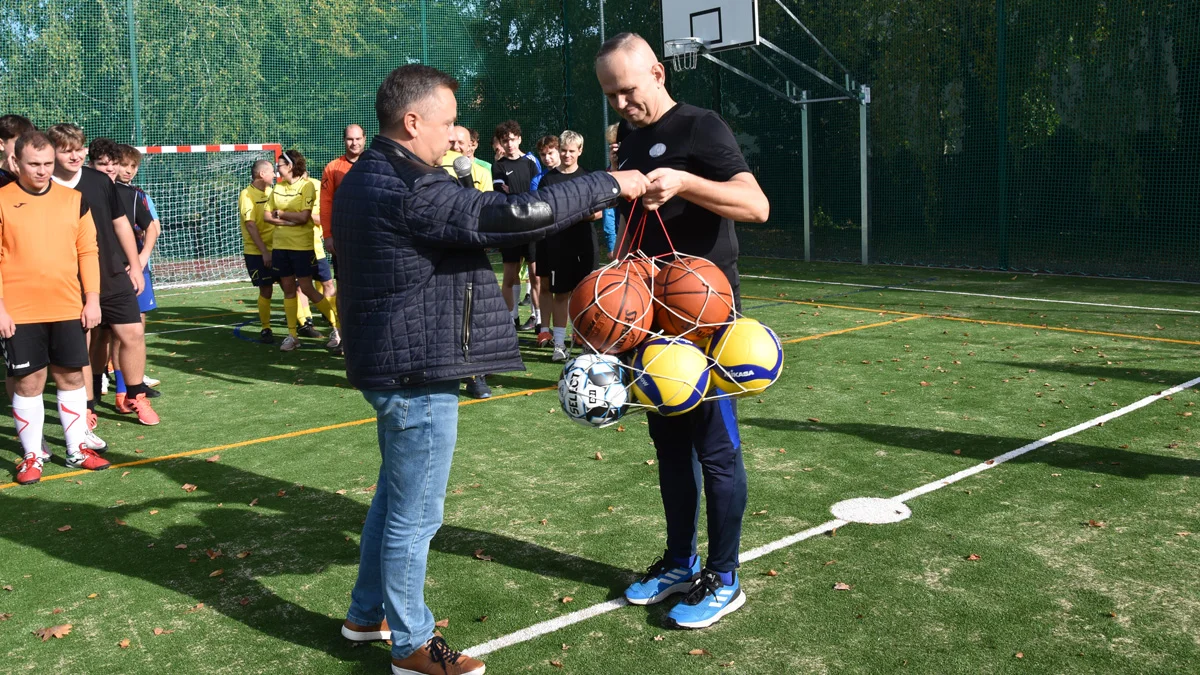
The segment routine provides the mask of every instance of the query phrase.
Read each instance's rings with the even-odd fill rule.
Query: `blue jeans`
[[[362,531],[359,575],[352,593],[347,619],[358,625],[377,625],[386,615],[392,634],[392,656],[405,659],[433,636],[435,618],[423,599],[429,543],[442,524],[446,488],[456,439],[458,407],[458,380],[392,390],[363,390],[363,396],[377,411],[377,432],[382,461],[375,493]]]

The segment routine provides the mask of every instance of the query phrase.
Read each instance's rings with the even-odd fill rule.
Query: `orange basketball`
[[[649,289],[658,270],[654,263],[650,258],[642,257],[631,257],[620,261],[612,268],[624,274],[627,273],[631,276],[635,275],[641,278],[641,279]]]
[[[707,337],[716,329],[716,325],[728,320],[734,309],[731,285],[721,270],[706,259],[690,257],[678,259],[662,268],[655,277],[654,298],[659,304],[655,312],[656,323],[666,334],[679,335],[690,339]]]
[[[653,319],[652,301],[649,289],[637,274],[608,268],[591,272],[574,290],[569,301],[569,313],[576,335],[597,352],[611,354],[623,352],[636,346],[649,335]]]

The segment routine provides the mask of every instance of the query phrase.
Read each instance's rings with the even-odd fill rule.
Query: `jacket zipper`
[[[473,282],[466,283],[466,292],[464,302],[464,309],[462,329],[462,351],[465,359],[469,360],[470,356],[469,352],[470,346],[469,346],[471,331],[471,325],[473,293]]]

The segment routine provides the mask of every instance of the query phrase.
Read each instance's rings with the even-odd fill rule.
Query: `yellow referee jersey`
[[[299,179],[292,183],[278,182],[274,187],[267,205],[268,210],[277,210],[283,212],[297,212],[314,209],[316,195],[312,183],[306,179]],[[314,250],[314,240],[311,219],[308,224],[297,226],[276,226],[273,235],[272,249],[309,251]]]

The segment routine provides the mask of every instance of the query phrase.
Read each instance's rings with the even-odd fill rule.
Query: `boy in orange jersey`
[[[18,466],[17,483],[27,484],[39,481],[47,455],[41,446],[45,412],[42,398],[48,371],[56,383],[58,409],[66,441],[68,466],[90,470],[104,470],[111,465],[87,445],[87,399],[82,368],[89,362],[85,331],[100,324],[100,274],[96,233],[87,202],[79,192],[53,183],[51,179],[55,166],[55,148],[42,132],[27,132],[16,141],[17,181],[0,189],[0,334],[8,375],[15,379],[12,412],[25,457]]]

